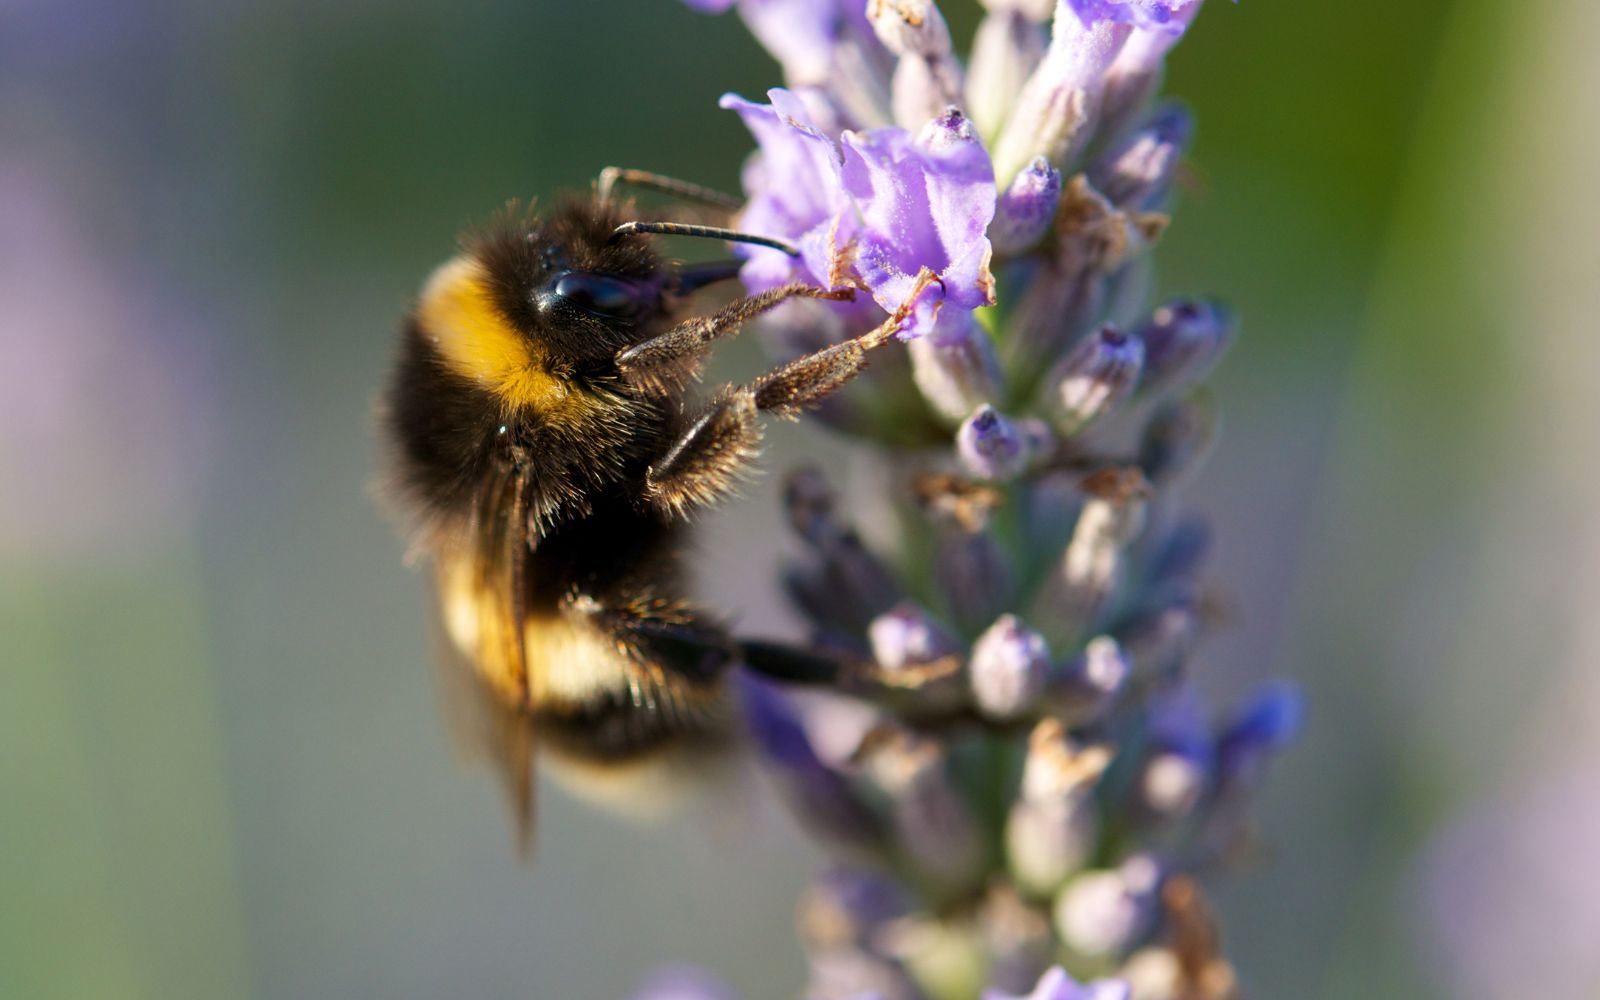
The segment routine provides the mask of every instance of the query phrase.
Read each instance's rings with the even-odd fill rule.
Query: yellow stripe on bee
[[[456,256],[438,268],[424,286],[418,309],[419,324],[447,366],[454,372],[502,398],[509,406],[551,412],[589,411],[598,402],[552,370],[551,360],[540,345],[514,329],[494,303],[483,265],[469,255]]]
[[[524,697],[522,677],[527,672],[526,699],[534,708],[552,705],[578,706],[609,694],[629,691],[632,666],[616,642],[595,630],[554,613],[531,614],[523,623],[523,647],[528,662],[516,662],[518,652],[508,596],[487,588],[471,555],[442,556],[438,566],[440,593],[446,630],[460,652],[471,659],[481,676],[509,702],[516,704]]]

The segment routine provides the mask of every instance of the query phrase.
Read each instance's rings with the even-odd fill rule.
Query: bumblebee
[[[829,667],[817,658],[735,641],[721,623],[684,599],[681,566],[687,521],[697,511],[723,499],[760,450],[762,413],[791,418],[854,378],[907,318],[909,303],[871,332],[795,359],[745,384],[727,386],[703,399],[693,390],[710,349],[754,317],[791,298],[851,299],[855,291],[795,283],[736,299],[708,315],[686,316],[696,291],[737,276],[737,262],[686,266],[664,257],[656,242],[664,235],[700,236],[796,251],[775,240],[710,227],[634,221],[612,196],[613,170],[589,197],[570,199],[544,214],[508,211],[462,239],[460,252],[432,273],[402,325],[399,360],[387,389],[383,421],[392,452],[392,480],[434,570],[445,633],[471,665],[508,732],[534,731],[541,746],[588,765],[637,762],[676,742],[715,739],[729,717],[725,679],[736,662],[787,680],[827,680]],[[657,178],[658,185],[681,195],[701,195],[701,189]],[[648,184],[651,174],[623,178]]]

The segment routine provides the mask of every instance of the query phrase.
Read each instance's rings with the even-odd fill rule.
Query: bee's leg
[[[758,413],[764,411],[791,419],[845,385],[866,367],[869,351],[889,342],[909,317],[918,297],[939,279],[924,268],[906,301],[881,325],[858,337],[835,344],[793,360],[742,386],[727,388],[647,472],[646,497],[673,514],[681,515],[694,506],[710,504],[721,498],[758,454],[761,438]]]
[[[736,299],[710,315],[687,320],[650,339],[619,352],[616,358],[617,365],[626,374],[647,376],[654,370],[669,369],[698,359],[713,341],[738,331],[744,323],[788,300],[795,298],[812,298],[845,302],[854,298],[854,289],[829,290],[801,282],[794,282],[773,289]]]
[[[621,184],[671,195],[681,199],[731,213],[738,210],[742,203],[740,198],[704,186],[643,170],[609,166],[601,171],[596,181],[596,197],[603,202],[610,201],[617,185]]]

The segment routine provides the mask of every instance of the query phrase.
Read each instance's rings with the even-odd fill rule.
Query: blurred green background
[[[505,200],[583,186],[603,164],[637,165],[731,189],[749,140],[716,96],[775,85],[777,71],[733,17],[701,18],[674,2],[10,0],[0,4],[0,894],[0,997],[621,996],[657,962],[703,962],[756,998],[786,996],[803,980],[790,909],[817,857],[748,775],[653,826],[623,823],[545,787],[537,865],[519,863],[491,775],[455,760],[436,698],[426,587],[369,494],[377,460],[371,408],[406,300],[464,224]],[[1271,856],[1221,891],[1230,947],[1256,997],[1600,997],[1600,704],[1593,608],[1600,585],[1596,348],[1600,73],[1582,46],[1600,33],[1593,0],[1280,3],[1213,4],[1173,59],[1168,88],[1198,109],[1197,184],[1160,251],[1164,290],[1222,294],[1244,315],[1244,335],[1217,380],[1229,425],[1196,496],[1220,528],[1216,570],[1239,614],[1202,654],[1213,689],[1224,695],[1269,672],[1300,677],[1315,707],[1308,736],[1278,770],[1262,810]],[[780,521],[770,479],[706,529],[700,590],[754,627],[791,628],[768,573]],[[769,468],[842,446],[809,428],[778,428]],[[976,3],[946,0],[959,38],[977,21]],[[719,360],[731,372],[756,365],[743,345]]]

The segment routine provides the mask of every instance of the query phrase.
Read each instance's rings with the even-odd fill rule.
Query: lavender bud
[[[1203,378],[1231,341],[1233,329],[1232,315],[1217,303],[1204,300],[1176,300],[1157,309],[1147,323],[1140,328],[1139,335],[1145,341],[1147,382],[1151,387],[1167,390],[1192,384]]]
[[[983,840],[975,818],[950,776],[946,751],[940,740],[886,725],[868,735],[858,753],[872,778],[890,801],[897,846],[921,868],[925,876],[949,887],[965,886],[980,873],[984,865]]]
[[[1137,796],[1142,811],[1161,820],[1172,820],[1187,815],[1198,802],[1208,783],[1209,775],[1203,763],[1185,754],[1176,752],[1158,752],[1145,761],[1138,781]]]
[[[1027,994],[1049,965],[1054,950],[1048,913],[1024,900],[1012,885],[998,884],[990,888],[979,912],[978,921],[984,947],[990,958],[989,984],[994,989],[1015,993]]]
[[[1168,104],[1157,110],[1140,129],[1126,138],[1103,157],[1091,173],[1092,183],[1113,203],[1120,207],[1143,208],[1160,201],[1167,190],[1170,179],[1192,138],[1194,124],[1192,116],[1180,105]]]
[[[928,57],[949,56],[952,50],[951,37],[946,23],[934,0],[866,0],[867,16],[877,36],[890,51],[898,55],[914,55]]]
[[[962,423],[957,433],[958,455],[966,469],[974,475],[992,481],[1006,481],[1022,473],[1030,458],[1024,435],[1020,429],[988,404],[983,404]]]
[[[1057,897],[1054,914],[1056,928],[1064,944],[1079,954],[1090,957],[1112,956],[1125,952],[1138,942],[1153,926],[1158,910],[1158,895],[1162,878],[1159,865],[1149,855],[1133,855],[1117,869],[1086,872],[1073,878]]]
[[[1086,140],[1104,83],[1104,75],[1131,32],[1131,26],[1104,18],[1087,25],[1065,0],[1057,4],[1050,44],[1045,56],[1019,93],[1015,108],[995,144],[994,160],[997,182],[1005,184],[1036,156],[1043,156],[1059,166],[1068,162]]]
[[[1107,469],[1085,480],[1084,487],[1090,494],[1082,508],[1061,562],[1061,580],[1065,588],[1064,598],[1086,623],[1092,623],[1121,584],[1126,562],[1125,548],[1142,530],[1151,489],[1137,469]]]
[[[859,869],[836,867],[825,871],[814,879],[800,899],[797,916],[801,938],[808,948],[829,948],[848,947],[872,949],[877,936],[885,926],[911,911],[910,901],[903,887],[884,876]]]
[[[1015,717],[1030,707],[1044,689],[1050,664],[1048,644],[1042,635],[1023,624],[1016,616],[1007,614],[1001,617],[975,641],[970,659],[969,670],[974,699],[980,711],[993,718],[1002,720]]]
[[[989,229],[989,237],[995,253],[1000,255],[1020,253],[1037,243],[1049,229],[1060,201],[1062,182],[1060,172],[1042,157],[1037,157],[1016,176],[998,200],[995,217]]]
[[[1050,684],[1050,697],[1064,717],[1075,723],[1087,723],[1102,716],[1122,690],[1131,674],[1131,662],[1117,642],[1109,636],[1098,636],[1088,641],[1083,652],[1061,666]]]
[[[1110,748],[1101,746],[1075,747],[1060,722],[1049,717],[1038,724],[1030,735],[1020,794],[1009,814],[1005,833],[1008,861],[1019,886],[1036,895],[1050,895],[1091,857],[1096,841],[1098,821],[1092,791],[1114,756]]]
[[[1010,10],[1018,12],[1033,22],[1041,24],[1050,19],[1056,8],[1056,0],[980,0],[981,5],[990,12],[994,12]]]
[[[1146,732],[1147,753],[1135,792],[1135,803],[1144,816],[1159,820],[1171,820],[1187,815],[1210,782],[1213,760],[1210,736],[1196,692],[1189,682],[1179,681],[1154,694],[1151,699]]]
[[[809,558],[787,568],[786,583],[794,597],[817,618],[856,631],[900,599],[901,591],[892,574],[866,547],[853,529],[839,521],[836,515],[837,498],[821,473],[814,468],[802,468],[790,475],[784,483],[784,503],[792,528],[811,547]]]
[[[914,983],[911,977],[898,960],[854,948],[831,948],[810,951],[807,955],[810,979],[803,995],[810,1000],[926,1000],[925,995]]]
[[[1145,364],[1145,347],[1139,336],[1123,333],[1108,325],[1083,339],[1062,362],[1048,380],[1054,385],[1051,404],[1060,426],[1066,434],[1079,431],[1098,417],[1113,409],[1131,394]]]
[[[936,661],[958,653],[959,646],[954,638],[927,613],[911,602],[902,602],[889,611],[874,618],[868,627],[868,634],[874,656],[878,664],[890,672]]]
[[[817,829],[847,844],[870,845],[878,843],[883,833],[875,816],[861,800],[847,778],[822,760],[792,705],[776,686],[744,675],[739,687],[746,727],[759,754],[796,806],[796,811]]]
[[[1188,652],[1199,632],[1200,620],[1197,610],[1186,599],[1176,603],[1145,612],[1118,633],[1131,663],[1141,676],[1155,676],[1166,672]]]
[[[949,609],[955,625],[964,630],[974,629],[989,621],[1011,604],[1016,587],[1016,574],[1012,556],[990,530],[969,530],[957,524],[954,530],[942,532],[936,550],[936,581],[945,606]]]
[[[1215,441],[1218,419],[1209,397],[1201,393],[1164,406],[1151,419],[1145,430],[1140,446],[1139,464],[1151,482],[1162,490],[1181,479],[1186,472],[1199,466]]]
[[[1107,131],[1116,135],[1147,104],[1158,88],[1166,55],[1181,38],[1200,8],[1202,0],[1193,0],[1184,4],[1167,3],[1173,10],[1164,23],[1141,25],[1131,33],[1106,72],[1103,114]]]
[[[962,69],[952,52],[948,27],[936,4],[929,0],[870,0],[866,11],[876,34],[889,50],[899,56],[892,82],[892,103],[895,121],[903,127],[916,131],[948,106],[959,103],[962,90]]]
[[[990,11],[979,24],[972,43],[966,89],[966,107],[980,131],[991,143],[996,139],[1027,80],[1044,56],[1048,37],[1037,21],[1043,19],[1030,17],[1028,12],[1011,5],[989,3]]]
[[[1298,685],[1288,681],[1276,681],[1264,685],[1236,714],[1223,730],[1217,742],[1219,785],[1225,792],[1248,792],[1258,785],[1271,756],[1293,742],[1303,728],[1306,710],[1304,696]]]
[[[987,333],[967,311],[943,310],[932,332],[907,344],[912,364],[913,379],[920,392],[938,413],[953,422],[962,420],[979,406],[1000,397],[1002,379],[992,343]]]

